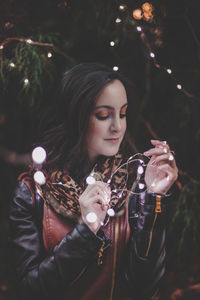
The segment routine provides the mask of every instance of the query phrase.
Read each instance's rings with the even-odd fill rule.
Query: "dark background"
[[[138,117],[133,129],[137,148],[141,153],[149,148],[151,138],[167,140],[170,146],[176,153],[176,159],[179,170],[179,178],[174,186],[172,195],[167,244],[168,252],[167,272],[162,284],[160,299],[200,299],[200,242],[199,233],[200,193],[200,177],[199,173],[200,161],[200,32],[200,4],[198,0],[170,0],[149,1],[153,8],[152,18],[133,19],[133,10],[141,9],[145,1],[89,0],[53,1],[15,0],[0,1],[0,53],[0,219],[0,299],[15,300],[13,272],[9,262],[8,239],[9,232],[8,215],[9,205],[18,175],[26,168],[29,161],[31,145],[37,137],[37,125],[41,117],[41,111],[49,106],[52,100],[52,95],[63,73],[79,62],[94,61],[102,62],[112,67],[117,65],[120,71],[136,84],[138,95]],[[115,47],[110,47],[110,41],[115,41]],[[27,38],[37,43],[26,43]],[[150,52],[155,53],[155,58],[150,58]],[[137,32],[137,26],[141,26],[142,32]],[[181,90],[177,89],[177,84],[183,85]],[[24,84],[25,77],[29,80],[29,84]],[[166,71],[169,67],[172,71],[171,75]],[[117,18],[121,19],[120,23],[115,22]],[[47,57],[50,51],[53,57]],[[123,4],[124,10],[118,8]]]

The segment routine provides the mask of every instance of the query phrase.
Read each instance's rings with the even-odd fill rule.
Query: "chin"
[[[102,153],[102,155],[107,156],[105,157],[110,157],[116,155],[117,154],[119,149],[115,150],[117,151],[110,151]]]

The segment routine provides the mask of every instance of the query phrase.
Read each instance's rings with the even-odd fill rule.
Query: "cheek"
[[[124,134],[125,134],[127,126],[126,120],[125,120],[122,126],[123,135]]]
[[[101,126],[104,124],[98,122],[95,120],[96,121],[91,121],[89,127],[88,137],[91,139],[98,137],[100,137],[104,135],[105,133],[105,126]]]

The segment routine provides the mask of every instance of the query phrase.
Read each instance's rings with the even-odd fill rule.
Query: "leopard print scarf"
[[[76,220],[80,218],[81,213],[80,211],[79,198],[85,189],[87,184],[83,182],[79,184],[66,172],[58,171],[54,171],[44,185],[37,185],[37,190],[40,195],[46,203],[52,207],[54,211],[63,216],[72,219]],[[116,169],[119,167],[122,162],[122,157],[119,153],[113,157],[109,158],[105,158],[103,163],[97,163],[90,174],[93,172],[100,177],[102,181],[107,182]],[[119,210],[123,205],[126,200],[126,192],[119,200],[119,197],[113,193],[113,195],[110,202],[110,206],[115,210]],[[112,182],[111,190],[115,190],[120,187],[124,175],[122,169],[120,175],[121,176],[116,177],[114,182]]]

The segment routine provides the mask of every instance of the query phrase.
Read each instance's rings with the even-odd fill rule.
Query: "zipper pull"
[[[162,196],[160,195],[156,195],[156,203],[155,212],[157,213],[161,213],[161,202]]]
[[[101,247],[98,252],[98,265],[101,265],[103,263],[102,259],[104,248],[105,242],[103,242]]]

